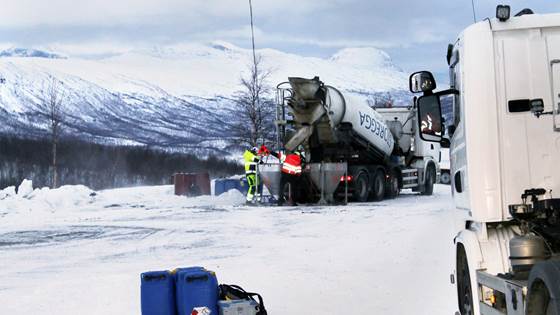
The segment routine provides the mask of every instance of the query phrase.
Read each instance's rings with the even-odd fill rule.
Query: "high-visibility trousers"
[[[258,182],[255,172],[250,174],[246,174],[247,181],[248,185],[248,190],[246,198],[247,201],[251,201],[253,200],[256,193]]]

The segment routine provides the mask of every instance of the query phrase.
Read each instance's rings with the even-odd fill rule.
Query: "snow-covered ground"
[[[221,283],[238,284],[249,290],[262,293],[270,314],[453,314],[456,309],[455,291],[449,280],[453,258],[451,199],[449,187],[437,185],[433,197],[405,194],[394,200],[372,203],[325,207],[244,207],[243,196],[234,190],[217,197],[188,198],[172,196],[172,186],[144,187],[110,190],[95,193],[82,186],[69,186],[54,190],[42,189],[16,196],[10,190],[0,195],[0,302],[2,314],[140,314],[139,274],[144,271],[199,265],[215,270]]]

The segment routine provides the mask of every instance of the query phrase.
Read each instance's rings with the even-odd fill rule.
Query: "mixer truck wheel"
[[[379,170],[377,170],[374,175],[372,189],[372,199],[375,201],[382,201],[385,195],[385,175],[383,171]]]
[[[449,171],[442,171],[440,178],[441,185],[442,184],[449,185],[451,183],[451,179]]]
[[[354,182],[354,184],[353,199],[359,202],[365,202],[368,200],[369,190],[369,179],[367,174],[365,171],[361,171]]]
[[[399,180],[395,172],[392,172],[389,179],[386,184],[386,191],[385,193],[387,198],[391,198],[392,199],[397,197],[399,193]]]
[[[429,166],[426,172],[426,176],[424,184],[424,188],[422,191],[422,195],[432,195],[433,193],[433,188],[435,181],[436,177],[435,176],[435,172],[433,171],[433,167]]]

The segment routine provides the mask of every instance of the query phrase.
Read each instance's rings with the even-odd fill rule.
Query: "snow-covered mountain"
[[[207,45],[195,44],[165,47],[134,51],[96,60],[74,58],[36,50],[18,48],[0,52],[0,133],[16,134],[24,136],[40,136],[48,128],[41,100],[48,83],[53,77],[62,82],[66,117],[66,133],[83,138],[104,142],[151,145],[159,147],[189,150],[219,150],[225,148],[228,137],[226,127],[236,118],[232,111],[234,94],[240,89],[240,77],[247,72],[252,58],[252,52],[220,41]],[[374,48],[348,48],[340,51],[330,58],[304,57],[270,49],[259,50],[264,67],[272,71],[269,81],[271,88],[291,76],[311,77],[319,76],[323,81],[348,93],[355,93],[372,99],[389,93],[399,102],[405,102],[408,95],[406,91],[407,75],[393,64],[387,53]]]
[[[0,52],[0,57],[35,57],[42,58],[61,59],[65,58],[64,56],[39,50],[34,49],[18,48],[11,48],[1,51]]]

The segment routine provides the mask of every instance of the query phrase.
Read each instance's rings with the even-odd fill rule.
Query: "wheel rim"
[[[367,184],[363,176],[360,176],[359,179],[359,195],[361,199],[367,192]]]

